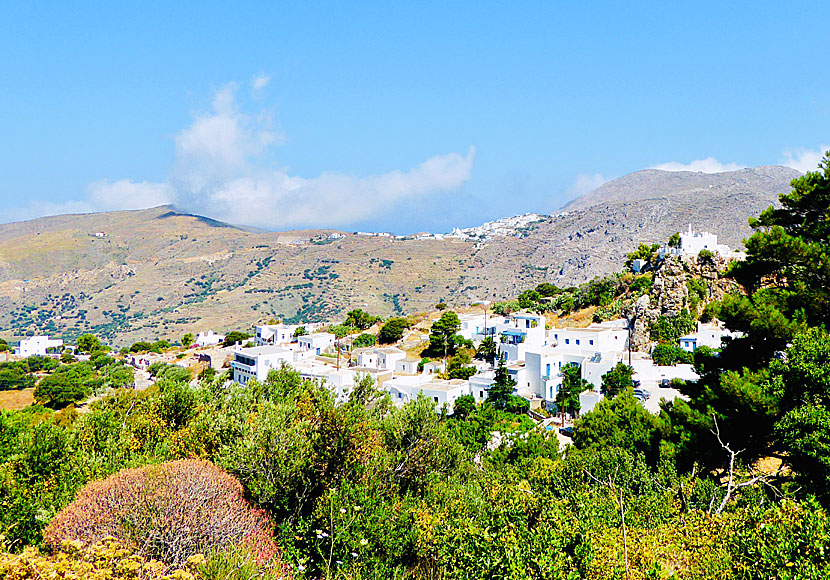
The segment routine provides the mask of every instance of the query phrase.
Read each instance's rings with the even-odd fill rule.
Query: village
[[[436,413],[452,414],[460,397],[471,397],[477,405],[488,399],[496,383],[499,368],[512,387],[512,394],[527,401],[527,413],[545,426],[556,424],[564,430],[568,421],[593,409],[604,396],[600,388],[604,376],[622,363],[631,368],[635,396],[647,410],[658,414],[661,401],[682,396],[675,386],[699,378],[690,362],[659,365],[649,353],[633,346],[631,319],[619,318],[577,326],[557,326],[543,314],[528,310],[499,314],[491,313],[488,302],[481,301],[453,315],[452,339],[473,347],[479,353],[487,340],[495,350],[493,355],[468,359],[468,378],[448,378],[448,355],[429,358],[421,356],[429,344],[431,327],[445,315],[435,311],[403,330],[397,340],[379,344],[376,338],[382,326],[379,320],[363,331],[371,335],[372,346],[356,346],[357,333],[339,337],[323,324],[261,324],[229,343],[226,336],[209,330],[200,332],[181,348],[171,348],[153,352],[123,352],[125,362],[135,369],[134,388],[146,388],[155,380],[146,370],[155,363],[168,363],[191,370],[194,377],[208,367],[218,373],[227,372],[228,380],[243,385],[266,380],[270,372],[285,365],[299,372],[303,378],[316,381],[330,389],[339,401],[346,401],[356,385],[368,376],[379,389],[388,393],[393,403],[400,406],[421,396],[433,401]],[[664,244],[658,252],[660,258],[693,259],[705,250],[732,261],[742,257],[720,243],[714,234],[694,232],[690,227],[674,247]],[[701,347],[720,349],[723,340],[734,336],[716,321],[696,322],[694,331],[680,337],[674,346],[689,354]],[[20,341],[14,353],[16,357],[56,355],[65,349],[63,341],[35,335]],[[567,414],[560,409],[564,370],[577,366],[585,385]],[[646,267],[642,260],[634,260],[630,267],[635,273]]]

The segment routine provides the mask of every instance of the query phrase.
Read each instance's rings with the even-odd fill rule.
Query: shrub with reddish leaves
[[[107,537],[113,537],[132,546],[149,557],[156,558],[172,566],[181,566],[191,555],[219,550],[232,546],[243,546],[251,550],[261,563],[276,557],[278,548],[270,532],[270,522],[263,512],[252,507],[243,497],[243,489],[237,480],[212,463],[201,460],[180,460],[157,465],[125,470],[103,480],[90,483],[79,492],[74,502],[59,513],[44,532],[44,539],[53,548],[58,549],[64,540],[79,540],[87,544],[94,544]]]

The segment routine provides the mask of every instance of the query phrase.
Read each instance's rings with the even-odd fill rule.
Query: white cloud
[[[222,184],[199,201],[198,210],[231,222],[268,227],[302,225],[334,226],[356,222],[386,211],[401,201],[436,192],[455,190],[470,178],[476,149],[471,146],[466,156],[454,153],[432,157],[410,171],[405,172],[397,171],[366,177],[358,177],[334,173],[325,173],[315,178],[296,177],[280,170],[242,176]]]
[[[129,209],[140,209],[162,205],[169,204],[175,201],[175,193],[172,187],[166,183],[136,182],[126,179],[113,182],[107,181],[94,182],[88,186],[88,203],[99,211],[106,210]]]
[[[674,161],[665,163],[652,167],[652,169],[658,169],[668,171],[687,171],[707,173],[717,173],[740,170],[746,167],[735,163],[722,163],[711,157],[706,157],[708,158],[695,160],[687,164]]]
[[[251,89],[254,95],[257,96],[261,95],[261,94],[270,82],[270,76],[263,74],[261,74],[255,77],[254,77],[251,83]]]
[[[275,167],[265,159],[271,148],[283,141],[283,136],[272,128],[271,116],[265,112],[249,115],[239,110],[235,97],[237,85],[232,83],[216,91],[210,110],[196,114],[191,124],[175,136],[175,159],[167,182],[142,182],[126,179],[97,181],[88,185],[86,199],[62,204],[35,204],[0,214],[8,220],[71,212],[82,212],[145,208],[168,204],[225,221],[277,229],[289,226],[342,226],[393,211],[396,204],[426,195],[456,190],[471,177],[476,148],[470,147],[466,155],[455,153],[433,156],[409,171],[396,171],[364,177],[328,172],[312,178],[290,175],[286,169]],[[263,75],[252,80],[252,89],[265,88],[269,79]]]
[[[599,173],[593,174],[578,174],[573,183],[566,193],[567,199],[572,199],[587,194],[609,180]]]
[[[822,145],[816,150],[799,149],[793,150],[785,150],[780,164],[791,167],[804,173],[817,171],[820,163],[825,153],[830,149],[830,145]]]

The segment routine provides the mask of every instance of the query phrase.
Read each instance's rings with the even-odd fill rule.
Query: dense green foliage
[[[651,356],[656,365],[669,366],[676,364],[689,364],[693,363],[693,354],[682,349],[675,345],[666,343],[662,343],[655,346],[652,350]]]
[[[222,346],[227,347],[243,342],[250,338],[251,334],[240,331],[231,331],[225,335],[225,338],[222,343]]]
[[[368,329],[381,320],[381,318],[370,314],[360,309],[355,309],[347,313],[347,317],[343,324],[345,326],[355,328],[359,330],[364,330]]]
[[[353,344],[354,348],[369,347],[374,346],[377,342],[377,338],[374,334],[362,333],[354,339]]]
[[[620,362],[614,367],[601,377],[601,392],[608,398],[612,398],[621,392],[633,387],[633,376],[634,372],[633,368],[622,362]]]
[[[410,326],[410,324],[406,318],[391,318],[384,323],[380,329],[378,339],[381,344],[392,344],[401,340],[405,332]]]

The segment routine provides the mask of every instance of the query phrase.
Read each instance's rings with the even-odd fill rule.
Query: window
[[[554,334],[554,337],[557,341],[558,339],[558,334]]]
[[[576,345],[580,345],[580,339],[576,339]]]
[[[590,345],[594,345],[594,340],[592,339],[590,339],[589,342]]]
[[[547,364],[546,367],[546,375],[549,376],[550,374],[550,364]]]
[[[480,391],[479,393],[479,397],[483,399],[483,391]]]
[[[566,338],[565,340],[565,344],[569,344],[569,339]]]
[[[435,403],[438,403],[438,397],[433,397]]]

